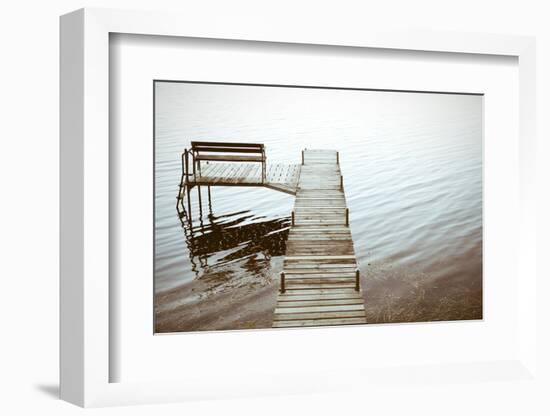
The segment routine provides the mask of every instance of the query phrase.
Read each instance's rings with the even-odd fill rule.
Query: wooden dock
[[[339,162],[338,152],[326,150],[305,150],[296,196],[292,227],[289,233],[283,271],[281,275],[281,288],[277,301],[273,324],[274,328],[337,325],[366,324],[366,317],[364,303],[359,282],[359,273],[349,226],[349,212],[347,208]]]
[[[296,195],[301,166],[300,164],[286,164],[280,163],[266,164],[266,171],[264,180],[262,182],[262,168],[260,164],[242,162],[237,164],[228,162],[217,162],[203,164],[198,172],[192,185],[197,186],[261,186],[266,187],[293,195]]]
[[[360,285],[360,277],[349,225],[349,212],[346,202],[338,152],[331,150],[303,150],[301,164],[268,164],[263,144],[204,142],[193,142],[195,147],[182,155],[182,175],[177,205],[178,209],[183,208],[183,196],[186,192],[190,219],[191,208],[189,190],[195,187],[208,186],[210,198],[210,186],[263,186],[296,196],[291,225],[287,242],[283,270],[280,275],[280,289],[274,314],[273,328],[365,324],[366,318],[364,302]]]

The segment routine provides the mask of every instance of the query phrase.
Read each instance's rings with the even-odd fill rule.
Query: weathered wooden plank
[[[338,238],[342,239],[344,241],[351,241],[352,237],[350,233],[334,232],[324,232],[320,231],[314,232],[296,232],[291,229],[289,235],[289,237],[296,239],[306,240],[311,239],[313,240],[321,238],[323,239]]]
[[[300,237],[306,241],[298,240],[291,243],[297,246],[301,246],[309,244],[307,240],[311,240],[311,245],[322,247],[330,246],[335,247],[353,247],[351,236],[343,234],[337,234],[312,233],[308,234],[293,234],[293,237]],[[335,240],[334,242],[318,241],[314,241],[318,238],[335,239],[339,237],[343,238],[340,240]]]
[[[301,281],[289,280],[285,280],[286,283],[288,283],[288,288],[297,290],[300,289],[319,289],[342,288],[355,288],[355,282],[351,279],[341,279],[337,282],[333,282],[328,279],[302,279]]]
[[[296,201],[294,206],[296,211],[302,208],[313,209],[336,209],[341,210],[346,208],[346,201],[340,200],[326,200],[320,199],[312,203],[304,200],[300,201]]]
[[[289,236],[300,238],[305,238],[309,237],[314,238],[322,237],[320,238],[337,237],[345,237],[351,241],[352,239],[352,235],[349,231],[329,230],[315,230],[314,228],[310,230],[303,229],[297,230],[291,227],[289,234]],[[327,224],[307,224],[311,226],[325,227]],[[306,225],[305,223],[301,223],[295,222],[295,226],[301,226]],[[344,225],[342,224],[329,224],[327,225]]]
[[[294,233],[292,232],[288,235],[294,240],[296,240],[291,243],[298,246],[308,244],[308,240],[310,240],[312,245],[323,246],[328,246],[332,244],[336,247],[339,246],[344,246],[352,244],[352,237],[350,234],[336,233],[325,233],[321,232],[307,233]],[[334,238],[334,242],[327,242],[327,240],[330,240]],[[321,241],[315,241],[321,239]]]
[[[350,299],[327,299],[323,300],[319,299],[315,299],[295,301],[286,301],[280,300],[277,305],[281,308],[292,307],[313,306],[320,307],[324,306],[347,305],[363,305],[363,298],[352,298]],[[363,308],[360,309],[363,310]]]
[[[222,164],[214,163],[210,163],[212,164],[206,164],[202,166],[202,176],[205,177],[211,177],[215,176],[215,172],[220,170],[222,166]]]
[[[297,255],[293,257],[295,258],[289,260],[285,259],[284,262],[284,266],[297,266],[315,264],[323,265],[332,264],[347,264],[349,268],[352,265],[356,265],[356,261],[355,258],[341,259],[334,259],[318,260],[313,258],[309,259],[306,257],[329,257],[326,255],[300,255],[299,259],[296,259]],[[346,254],[341,257],[347,256]]]
[[[293,283],[291,280],[288,284],[288,289],[294,290],[327,289],[340,289],[355,288],[355,282],[345,283],[326,283],[328,282],[318,283],[313,282],[305,283]]]
[[[335,215],[344,215],[346,208],[342,206],[327,206],[315,208],[295,206],[294,212],[298,215],[309,215],[313,214],[326,216]]]
[[[338,233],[324,233],[320,232],[314,233],[293,233],[292,230],[289,234],[289,239],[290,241],[294,240],[295,243],[306,243],[310,240],[314,244],[327,244],[326,241],[333,239],[337,242],[341,242],[344,243],[352,241],[352,237],[348,234]]]
[[[339,225],[302,225],[296,224],[291,230],[292,235],[293,234],[320,233],[333,233],[346,234],[351,235],[350,228],[345,226]]]
[[[296,214],[300,213],[305,214],[312,213],[316,213],[321,215],[340,214],[345,211],[345,208],[341,207],[323,206],[325,207],[312,207],[304,205],[305,206],[297,206],[294,210]]]
[[[296,255],[302,255],[306,254],[311,255],[311,254],[320,255],[333,254],[333,251],[326,249],[300,249],[293,248],[288,250],[289,254]],[[333,250],[339,254],[348,254],[353,252],[352,250],[346,249],[334,249],[336,250]]]
[[[290,229],[289,236],[304,238],[311,237],[315,238],[316,237],[346,237],[351,240],[352,235],[349,231],[347,232],[335,230],[324,230],[326,231],[321,230],[315,231],[317,230],[300,230]]]
[[[337,198],[344,197],[345,199],[345,195],[342,195],[342,190],[330,190],[316,189],[312,190],[302,189],[300,193],[300,197],[317,197],[327,195],[325,196],[339,197]],[[301,177],[303,177],[302,174]]]
[[[356,256],[352,255],[344,255],[340,256],[288,256],[284,259],[287,261],[311,260],[354,260]]]
[[[356,267],[339,267],[334,269],[326,268],[320,268],[316,266],[313,268],[295,268],[288,266],[284,266],[284,272],[289,275],[296,274],[317,274],[321,273],[328,274],[332,273],[333,274],[355,274]]]
[[[329,275],[331,274],[321,275],[313,275],[309,274],[305,275],[291,275],[285,276],[286,280],[291,283],[293,282],[298,283],[298,282],[309,283],[314,283],[315,281],[319,283],[328,283],[345,282],[349,282],[354,281],[355,277],[355,273],[351,273],[347,275],[337,274]]]
[[[324,255],[337,253],[338,254],[349,254],[353,253],[353,249],[341,248],[336,248],[332,249],[328,248],[321,248],[317,249],[313,248],[302,248],[290,247],[286,250],[290,253],[288,254],[297,255]]]
[[[290,275],[286,276],[286,280],[291,283],[297,283],[299,282],[312,284],[317,282],[318,283],[328,283],[336,281],[341,282],[355,282],[355,274],[351,275],[335,275],[325,274],[311,275],[305,274],[303,275]]]
[[[285,268],[285,275],[289,277],[295,276],[302,277],[300,276],[321,277],[329,277],[340,276],[342,277],[355,276],[355,268],[349,268],[344,270],[338,269],[293,269]]]
[[[361,304],[357,305],[338,305],[316,306],[309,306],[291,307],[285,308],[278,305],[275,311],[275,314],[293,313],[314,312],[344,311],[354,311],[358,310],[364,312],[364,306]]]
[[[365,310],[360,310],[358,311],[340,311],[334,312],[330,311],[326,312],[304,313],[292,314],[293,313],[285,314],[274,314],[274,321],[281,321],[302,320],[325,319],[357,318],[365,318]]]
[[[243,164],[235,168],[234,176],[233,179],[236,184],[240,181],[245,181],[247,178],[245,173],[249,167],[250,166],[246,165]]]
[[[333,273],[354,272],[357,268],[351,263],[333,263],[329,264],[307,263],[291,263],[285,265],[284,270],[290,273],[294,272],[297,273],[317,273],[321,272],[326,273]]]
[[[285,270],[290,269],[294,266],[299,266],[299,267],[307,265],[317,265],[317,263],[315,262],[305,262],[307,261],[299,262],[293,262],[289,263],[285,260],[283,263],[283,269]],[[346,263],[349,267],[353,267],[354,269],[358,269],[357,268],[356,260],[350,260],[348,261],[350,262]],[[325,263],[322,265],[331,264],[341,264],[336,260],[332,262],[334,263]]]
[[[285,271],[285,277],[287,280],[298,279],[326,279],[343,278],[341,279],[355,278],[355,270],[344,271],[340,272],[320,271],[316,271],[313,273],[303,273],[300,271],[289,271],[287,268]]]
[[[296,199],[296,202],[303,202],[305,203],[323,201],[330,201],[345,202],[345,199],[343,195],[339,197],[334,196],[329,198],[325,197],[307,197],[299,195],[298,195]]]
[[[348,237],[332,236],[323,237],[319,236],[317,237],[302,237],[304,238],[296,237],[288,238],[286,243],[295,243],[299,242],[308,243],[315,244],[313,243],[332,242],[345,242],[351,239]]]
[[[303,291],[297,293],[290,291],[284,293],[280,293],[278,297],[278,301],[293,301],[299,299],[303,300],[324,299],[356,299],[362,298],[361,293],[354,290],[342,289],[344,290],[323,292],[324,291],[317,291],[310,293],[303,293]]]
[[[343,219],[342,221],[334,220],[322,220],[318,221],[310,220],[307,221],[301,220],[297,223],[304,224],[342,224],[344,223]]]
[[[352,295],[361,296],[357,291],[356,293],[355,288],[336,288],[332,287],[326,288],[317,288],[308,286],[304,289],[298,289],[294,287],[289,287],[287,291],[283,294],[280,293],[278,297],[283,296],[285,297],[290,296],[323,296],[327,295],[350,296]]]
[[[355,285],[355,278],[343,278],[335,277],[333,278],[298,278],[286,279],[285,282],[290,287],[296,287],[300,285],[308,285],[314,287],[319,287],[319,286],[332,284],[332,285],[345,287],[348,285]],[[351,286],[347,286],[348,287],[353,287]]]
[[[337,230],[332,231],[328,230],[326,231],[322,231],[309,230],[311,231],[303,230],[296,230],[291,228],[289,233],[289,237],[301,238],[305,239],[310,238],[324,238],[337,237],[346,238],[351,241],[352,237],[352,234],[348,232],[337,231]]]
[[[306,219],[311,218],[315,219],[324,218],[330,219],[341,218],[345,218],[346,209],[340,207],[332,210],[331,211],[313,210],[306,211],[298,209],[294,210],[296,218],[301,218]]]
[[[349,272],[357,270],[357,265],[355,260],[351,260],[347,263],[340,263],[336,260],[332,263],[320,263],[304,261],[288,262],[285,260],[283,264],[283,270],[296,273],[307,273],[310,271],[313,273],[334,273]],[[338,267],[334,268],[326,267],[324,266],[337,265]]]
[[[299,225],[306,224],[336,224],[334,225],[342,224],[346,225],[346,218],[344,214],[336,216],[325,216],[321,215],[315,216],[295,215],[295,223]]]
[[[293,302],[302,301],[306,302],[311,301],[311,302],[342,301],[362,301],[363,298],[358,294],[355,290],[353,293],[346,293],[348,292],[340,293],[334,293],[330,292],[325,294],[318,293],[312,294],[282,294],[278,297],[278,301],[282,304],[295,303]]]
[[[232,164],[226,163],[227,164],[223,164],[222,167],[219,172],[218,171],[215,178],[214,176],[214,180],[218,181],[222,181],[226,176],[230,171],[232,167]]]
[[[366,318],[340,318],[336,319],[328,319],[306,320],[273,321],[273,328],[305,327],[316,326],[334,326],[349,325],[366,324]]]
[[[319,249],[323,248],[340,249],[353,249],[353,245],[350,239],[337,240],[333,237],[327,237],[327,240],[316,240],[311,238],[304,240],[292,240],[287,243],[287,249],[294,248],[300,249],[301,248],[308,248]],[[341,254],[339,253],[331,253],[334,254]]]

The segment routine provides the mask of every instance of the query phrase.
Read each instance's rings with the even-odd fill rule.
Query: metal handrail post
[[[189,181],[189,153],[187,149],[185,151],[185,165],[186,179],[186,183],[190,182]]]

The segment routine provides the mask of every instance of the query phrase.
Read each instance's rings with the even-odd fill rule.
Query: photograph
[[[154,207],[154,333],[271,329],[424,322],[483,320],[483,94],[436,91],[407,91],[307,86],[244,84],[155,79],[153,83]]]

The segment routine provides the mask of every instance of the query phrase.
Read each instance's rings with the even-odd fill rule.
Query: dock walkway
[[[297,190],[292,224],[289,234],[281,281],[281,291],[278,296],[273,323],[274,328],[356,324],[366,324],[366,319],[364,302],[359,284],[359,274],[349,224],[349,215],[344,192],[338,152],[327,150],[305,150]]]

